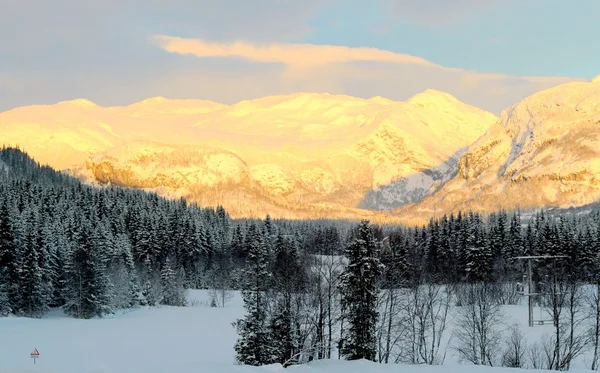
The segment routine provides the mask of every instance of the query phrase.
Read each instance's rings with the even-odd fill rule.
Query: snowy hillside
[[[286,369],[278,365],[255,367],[235,365],[233,347],[237,337],[231,323],[245,314],[240,296],[237,292],[224,308],[209,308],[209,294],[205,291],[192,291],[189,296],[192,306],[183,308],[169,307],[136,310],[110,316],[103,319],[81,320],[66,317],[59,313],[52,313],[41,319],[11,318],[0,318],[0,373],[197,373],[239,373],[267,372],[328,373],[390,373],[399,371],[413,373],[448,373],[460,371],[467,373],[499,373],[518,372],[512,369],[480,367],[460,365],[454,352],[447,346],[452,335],[450,328],[446,333],[443,344],[447,351],[446,360],[442,366],[399,366],[395,364],[385,365],[364,361],[348,362],[336,360],[316,362]],[[518,322],[527,339],[532,342],[538,341],[553,328],[549,325],[527,328],[527,309],[523,306],[507,306],[502,309],[505,315],[503,322],[507,324]],[[588,357],[584,357],[575,364],[573,372],[583,371]],[[40,356],[35,365],[29,355],[34,348],[38,349]]]
[[[438,191],[415,204],[401,209],[399,213],[405,215],[437,214],[469,209],[488,212],[501,209],[555,208],[577,207],[596,202],[600,199],[599,179],[600,175],[600,81],[568,83],[533,94],[504,111],[499,120],[460,157],[457,175]]]

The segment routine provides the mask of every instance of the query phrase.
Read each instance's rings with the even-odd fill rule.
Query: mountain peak
[[[406,101],[415,104],[433,104],[441,102],[460,102],[457,98],[450,94],[449,93],[433,89],[428,89],[424,91],[416,94]]]
[[[77,98],[77,99],[62,101],[57,104],[59,104],[77,106],[75,107],[87,108],[98,107],[98,105],[91,101],[87,99],[81,98]]]
[[[169,99],[166,98],[161,96],[157,96],[155,97],[151,97],[138,102],[132,105],[145,105],[158,103],[165,102]]]
[[[385,105],[393,104],[395,101],[392,100],[381,96],[375,96],[370,98],[369,97],[369,101],[380,104]]]
[[[592,79],[591,82],[594,83],[600,83],[600,75],[598,75]]]
[[[482,136],[477,139],[460,158],[457,175],[426,199],[401,211],[404,216],[416,216],[425,212],[448,213],[468,209],[489,212],[500,209],[582,206],[598,200],[600,189],[597,181],[600,176],[598,159],[600,159],[600,134],[598,110],[600,102],[600,77],[596,77],[592,82],[569,82],[532,94],[502,112],[500,119]]]

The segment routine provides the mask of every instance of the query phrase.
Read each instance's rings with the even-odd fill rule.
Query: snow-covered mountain
[[[499,209],[555,207],[565,208],[589,204],[600,200],[600,76],[589,82],[568,83],[536,93],[504,111],[498,121],[461,156],[457,175],[435,193],[412,205],[406,206],[397,211],[405,216],[427,216],[470,208],[477,211],[490,211]]]
[[[449,94],[430,89],[402,103],[379,97],[364,99],[340,95],[302,93],[286,96],[273,96],[226,105],[208,101],[153,98],[125,107],[102,107],[84,99],[18,108],[0,114],[1,142],[5,145],[17,145],[37,160],[95,183],[123,185],[154,190],[166,196],[186,196],[204,205],[222,204],[234,216],[263,216],[267,213],[281,217],[368,217],[375,220],[390,214],[368,211],[395,207],[420,199],[437,188],[457,172],[457,158],[498,119],[493,114],[462,103]]]

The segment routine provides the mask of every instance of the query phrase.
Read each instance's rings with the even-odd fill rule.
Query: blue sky
[[[447,91],[463,101],[497,113],[535,91],[572,80],[588,80],[600,73],[599,27],[600,1],[594,0],[305,0],[298,2],[282,0],[58,0],[2,0],[0,17],[0,103],[0,111],[31,104],[48,104],[75,98],[86,98],[102,105],[125,105],[153,96],[208,99],[228,103],[269,95],[309,91],[369,97],[379,95],[400,101],[428,88]]]
[[[427,9],[444,3],[444,1],[419,0],[409,1],[398,0],[396,12],[390,12],[389,3],[352,0],[346,3],[351,4],[342,10],[331,5],[309,22],[315,27],[315,33],[308,36],[307,41],[317,43],[328,43],[361,46],[367,45],[383,49],[420,56],[446,66],[459,67],[486,72],[495,72],[518,75],[572,76],[591,79],[600,73],[600,28],[597,23],[600,12],[600,0],[493,0],[489,1],[463,0],[446,0],[447,4],[435,10]],[[444,15],[449,6],[455,9]],[[415,4],[419,1],[423,3],[422,8]],[[401,3],[414,3],[413,7]]]

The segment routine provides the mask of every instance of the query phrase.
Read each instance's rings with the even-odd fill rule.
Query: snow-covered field
[[[347,362],[338,360],[313,362],[307,365],[285,369],[277,365],[257,368],[235,365],[233,347],[237,336],[231,323],[244,314],[241,296],[237,292],[224,309],[208,307],[209,294],[204,291],[191,291],[190,296],[195,305],[185,308],[165,307],[139,310],[113,315],[104,319],[78,320],[66,317],[58,313],[51,314],[39,320],[22,318],[0,318],[0,373],[215,373],[287,372],[306,373],[389,373],[401,371],[407,373],[449,373],[453,372],[470,373],[486,372],[495,373],[516,372],[512,369],[479,367],[460,365],[450,351],[444,366],[415,366],[381,365],[365,361]],[[527,312],[525,306],[504,307],[506,318],[521,323],[529,341],[538,341],[545,332],[550,332],[550,326],[526,327]],[[36,347],[41,355],[34,366],[29,354]],[[583,362],[575,365],[577,369],[583,368]]]

